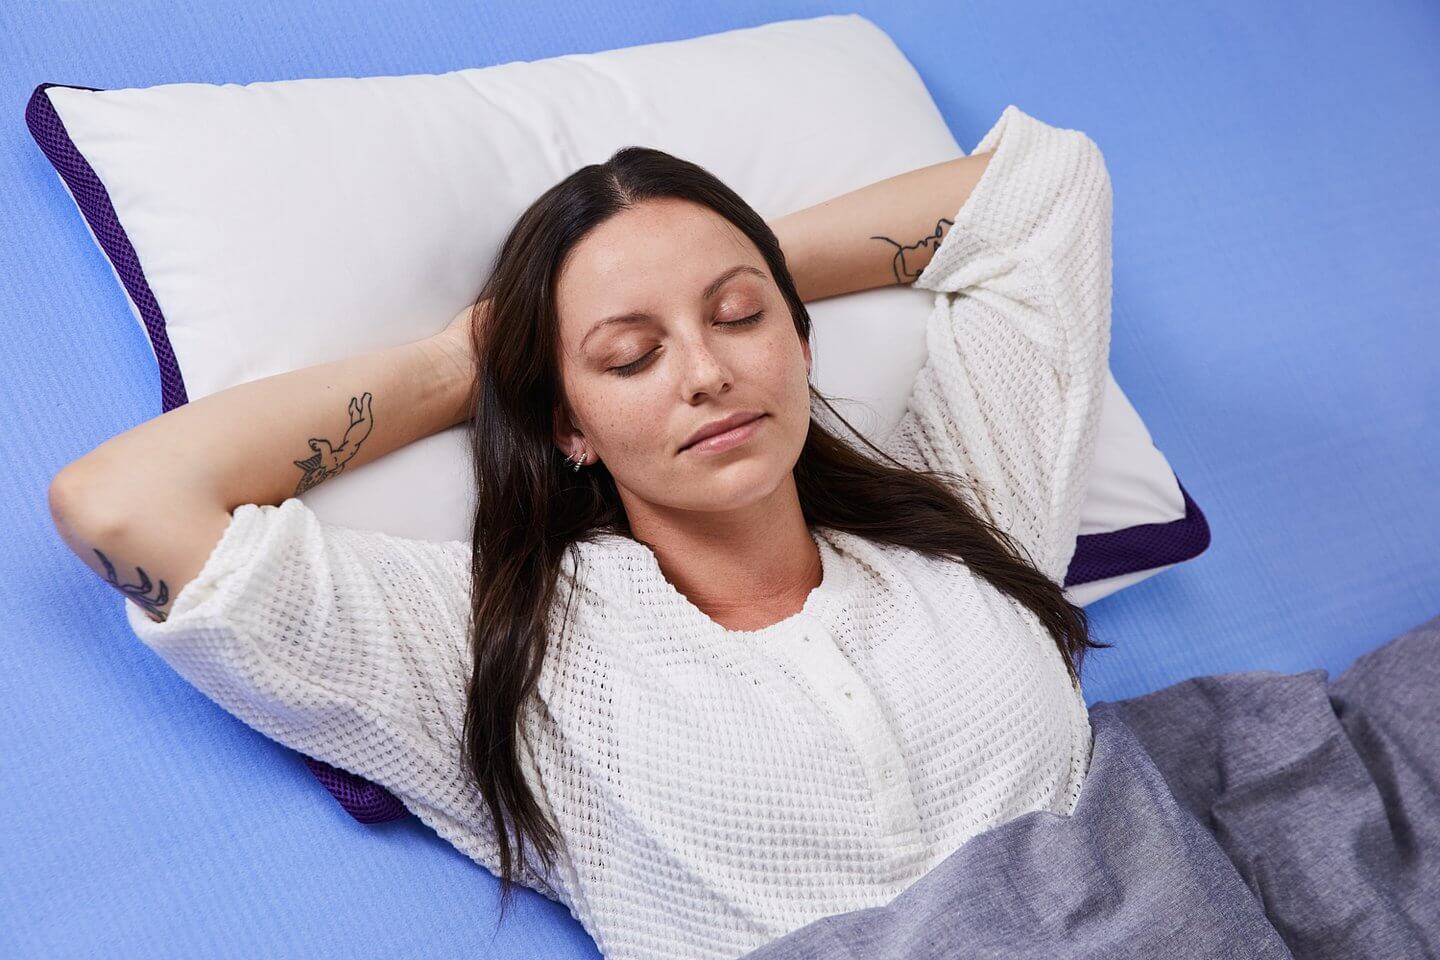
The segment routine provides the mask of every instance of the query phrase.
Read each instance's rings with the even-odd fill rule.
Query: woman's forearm
[[[178,500],[211,504],[228,512],[241,503],[276,504],[340,473],[353,470],[396,449],[464,420],[472,373],[448,340],[435,337],[372,351],[244,383],[185,404],[110,439],[63,470],[55,482],[69,487],[68,511],[106,514],[111,523],[130,513],[154,515],[155,506]]]
[[[886,285],[912,284],[927,265],[946,234],[954,216],[968,198],[988,164],[991,152],[961,157],[908,171],[779,218],[769,223],[778,238],[802,300],[806,302]]]
[[[240,504],[272,505],[414,441],[465,420],[473,374],[466,349],[447,334],[244,383],[191,402],[118,435],[60,471],[49,488],[50,510],[61,539],[94,571],[153,620],[165,620],[175,599],[199,572]]]

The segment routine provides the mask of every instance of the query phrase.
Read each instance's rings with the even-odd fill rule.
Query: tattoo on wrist
[[[350,424],[338,446],[325,438],[311,438],[307,441],[313,455],[305,459],[292,462],[304,472],[292,496],[297,496],[328,478],[342,472],[346,463],[352,459],[373,428],[373,416],[371,410],[372,393],[366,392],[357,398],[352,396],[349,405]]]
[[[906,262],[906,254],[910,251],[918,251],[931,250],[931,255],[941,244],[946,235],[945,229],[953,225],[953,221],[943,217],[938,220],[932,233],[909,245],[903,245],[885,236],[873,236],[868,239],[882,240],[896,248],[892,258],[892,267],[897,283],[911,283],[919,277],[924,268],[914,269]]]

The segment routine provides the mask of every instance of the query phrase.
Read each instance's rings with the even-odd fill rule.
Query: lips
[[[711,437],[724,433],[762,417],[764,413],[750,412],[741,412],[708,424],[689,438],[679,450],[683,451]]]

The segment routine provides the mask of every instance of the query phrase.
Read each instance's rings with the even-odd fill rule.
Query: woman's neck
[[[642,509],[629,512],[632,536],[650,546],[666,579],[695,606],[721,626],[731,630],[755,630],[774,624],[800,611],[810,594],[821,582],[823,569],[817,546],[804,519],[792,476],[766,499],[735,512],[676,512]]]

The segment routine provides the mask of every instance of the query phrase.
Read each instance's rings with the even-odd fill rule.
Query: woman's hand
[[[430,338],[434,342],[466,372],[473,368],[475,340],[472,336],[472,327],[478,323],[483,341],[484,324],[489,320],[491,299],[487,298],[476,304],[466,304],[445,327]]]

